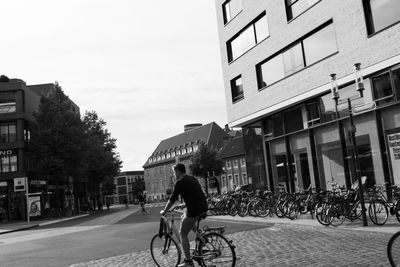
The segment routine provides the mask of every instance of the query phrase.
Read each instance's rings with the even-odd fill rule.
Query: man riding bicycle
[[[143,192],[139,192],[137,196],[137,198],[138,200],[143,214],[147,214],[147,211],[145,205],[145,199],[142,193]]]
[[[186,205],[186,211],[182,217],[180,229],[180,234],[182,242],[182,248],[185,258],[183,263],[179,265],[179,267],[194,266],[193,262],[190,256],[190,247],[188,235],[190,231],[194,228],[198,219],[208,211],[208,207],[206,198],[198,181],[195,177],[187,175],[185,165],[181,164],[177,164],[172,167],[177,180],[172,194],[164,209],[159,214],[164,215],[169,210],[180,195],[183,199]]]

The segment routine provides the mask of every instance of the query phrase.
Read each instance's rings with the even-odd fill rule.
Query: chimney
[[[186,132],[202,126],[202,124],[200,123],[195,123],[191,124],[188,124],[184,125],[184,132]]]

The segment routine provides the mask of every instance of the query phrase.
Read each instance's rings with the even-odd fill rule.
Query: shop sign
[[[5,156],[14,154],[13,153],[13,151],[11,150],[0,150],[0,156]]]
[[[25,181],[26,177],[21,177],[19,178],[14,178],[14,191],[16,192],[20,191],[24,191],[26,190],[25,188],[26,186]]]
[[[400,130],[399,128],[399,132],[395,133],[387,134],[388,143],[389,151],[391,162],[393,173],[394,180],[394,184],[400,184]]]
[[[28,182],[30,183],[28,184],[35,185],[46,185],[46,181],[44,180],[32,180]]]
[[[0,182],[0,187],[6,187],[7,185],[7,181],[4,181]]]
[[[29,204],[29,216],[32,217],[36,217],[41,215],[41,209],[40,196],[29,196],[28,202]]]

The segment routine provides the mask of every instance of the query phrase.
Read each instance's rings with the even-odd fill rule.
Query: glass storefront
[[[360,98],[354,84],[346,85],[339,90],[341,99],[337,108],[331,94],[327,93],[291,108],[269,116],[258,123],[263,126],[267,181],[271,189],[276,191],[278,187],[283,187],[290,192],[297,192],[301,189],[306,189],[310,186],[330,190],[332,182],[347,187],[357,184],[357,157],[360,176],[366,178],[365,187],[371,187],[376,184],[383,185],[387,182],[400,185],[400,98],[399,65],[390,69],[381,71],[365,80],[364,97]],[[351,125],[348,101],[349,98],[351,103],[354,127]],[[355,129],[355,145],[350,134]],[[246,161],[249,153],[255,153],[251,149],[246,149]],[[388,79],[384,89],[382,79]]]

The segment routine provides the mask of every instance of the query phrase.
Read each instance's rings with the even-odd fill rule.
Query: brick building
[[[221,192],[225,192],[235,190],[236,187],[245,185],[252,184],[252,177],[247,176],[246,162],[243,144],[243,136],[238,131],[235,136],[227,140],[225,144],[218,154],[218,158],[224,162],[224,166],[223,169],[224,173],[219,177],[219,181]]]
[[[214,122],[205,125],[195,124],[185,125],[183,133],[174,136],[161,141],[157,147],[144,165],[144,174],[147,197],[151,200],[159,200],[167,197],[167,190],[173,188],[174,178],[172,166],[178,162],[184,164],[188,173],[190,174],[189,166],[191,162],[191,157],[198,149],[199,144],[203,142],[211,149],[219,150],[222,147],[224,138],[228,138],[228,134]]]
[[[123,204],[125,199],[130,203],[134,203],[136,196],[136,191],[144,191],[144,171],[128,171],[119,173],[114,179],[114,181],[116,188],[116,193],[112,202],[110,199],[110,203]]]
[[[248,171],[247,175],[259,178],[259,183],[267,185],[273,190],[279,185],[285,186],[289,191],[296,191],[298,187],[307,187],[310,183],[313,187],[330,188],[329,183],[333,181],[349,186],[356,180],[357,154],[362,177],[367,176],[367,186],[386,183],[400,184],[400,45],[400,0],[360,0],[348,1],[332,0],[296,1],[256,0],[252,1],[232,0],[216,0],[217,20],[219,33],[228,118],[231,127],[243,127],[245,158],[259,167]],[[354,63],[360,63],[364,89],[362,98],[357,90],[361,84],[354,80],[359,71],[354,72]],[[352,107],[351,112],[354,117],[356,150],[351,141],[351,127],[348,98]],[[332,98],[331,90],[336,81],[339,91],[338,106]],[[331,74],[337,75],[331,86]]]
[[[22,185],[22,181],[17,179],[27,177],[30,195],[28,200],[31,206],[35,206],[36,212],[31,217],[40,217],[45,207],[45,203],[50,195],[54,195],[55,191],[54,180],[37,177],[31,161],[26,152],[29,150],[29,144],[31,133],[35,120],[32,113],[38,110],[41,95],[48,96],[54,89],[56,85],[52,84],[27,85],[24,81],[17,79],[12,79],[2,76],[0,79],[0,185],[0,220],[26,220],[26,204],[25,191],[18,191],[17,181]],[[61,190],[72,193],[73,189],[72,181],[65,181],[60,186]],[[74,111],[79,113],[79,107],[71,101]],[[67,200],[73,201],[73,195],[68,193]]]

